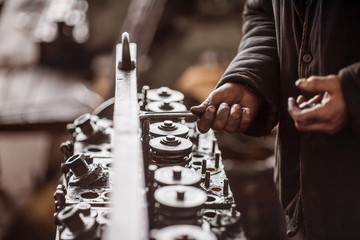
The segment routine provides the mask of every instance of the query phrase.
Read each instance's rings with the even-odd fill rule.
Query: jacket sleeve
[[[360,137],[360,62],[351,65],[347,67],[340,70],[339,75],[341,83],[343,94],[345,99],[349,117],[350,124],[354,131],[357,136]]]
[[[273,15],[272,1],[268,0],[249,0],[245,3],[243,15],[243,37],[240,44],[238,53],[232,61],[217,85],[218,87],[228,82],[234,82],[243,84],[262,98],[262,103],[255,118],[246,134],[254,136],[260,136],[269,134],[278,121],[278,112],[277,108],[278,104],[279,70],[278,55],[275,31],[274,14]]]

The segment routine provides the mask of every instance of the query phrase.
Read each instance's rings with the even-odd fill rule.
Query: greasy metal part
[[[181,103],[175,102],[170,102],[167,100],[163,100],[165,101],[161,101],[151,102],[147,104],[147,110],[154,112],[175,112],[186,111],[187,109],[185,105]]]
[[[109,142],[110,140],[109,134],[107,130],[107,126],[106,121],[103,121],[99,120],[99,117],[87,113],[82,115],[76,119],[75,120],[73,124],[75,129],[73,134],[76,140],[79,141],[85,141],[90,143],[94,143]]]
[[[179,166],[173,166],[171,167],[166,167],[160,168],[157,170],[155,172],[154,178],[159,185],[167,186],[170,185],[174,185],[195,186],[199,186],[201,179],[201,178],[194,170],[187,168]]]
[[[65,159],[68,159],[70,157],[74,154],[74,146],[72,141],[67,141],[65,142],[60,145],[60,150],[64,155]]]
[[[159,228],[171,225],[184,224],[189,224],[196,225],[200,218],[200,211],[202,206],[205,202],[207,198],[206,194],[198,188],[187,186],[175,185],[177,186],[165,186],[160,188],[156,190],[154,195],[156,202],[156,214],[157,224]]]
[[[115,240],[119,239],[119,232],[122,239],[148,239],[148,227],[146,199],[144,190],[145,184],[143,162],[140,146],[139,133],[138,102],[137,93],[136,69],[127,72],[117,69],[116,72],[114,116],[114,137],[115,153],[114,170],[116,173],[114,181],[114,193],[112,198],[114,202],[112,214],[110,221],[112,226],[105,234],[105,239],[110,240]],[[118,44],[116,48],[116,58],[117,64],[120,60],[124,49],[122,44]],[[129,54],[135,63],[136,51],[136,45],[130,42]]]
[[[166,166],[179,165],[185,166],[191,159],[192,142],[188,139],[175,137],[175,136],[170,135],[165,137],[160,137],[154,138],[149,141],[150,151],[150,158],[152,163],[160,167]]]
[[[132,239],[136,240],[149,239],[148,234],[157,239],[156,232],[161,232],[170,225],[189,224],[202,229],[195,237],[189,234],[175,235],[181,239],[196,239],[204,234],[208,239],[215,234],[218,240],[245,239],[239,225],[240,213],[236,211],[235,202],[225,173],[221,155],[213,131],[201,135],[195,127],[198,117],[187,111],[173,112],[153,112],[143,111],[151,101],[147,98],[149,90],[146,86],[141,94],[137,94],[136,77],[136,68],[132,70],[124,70],[116,68],[116,91],[113,104],[108,103],[98,111],[98,115],[84,115],[68,126],[73,138],[73,144],[69,142],[62,145],[61,149],[66,159],[62,166],[63,177],[54,194],[55,202],[55,222],[57,226],[57,240],[74,239],[87,232],[86,224],[91,220],[97,227],[97,240]],[[66,224],[61,214],[68,206],[78,208],[77,225]],[[126,56],[136,63],[135,45],[130,43],[128,48],[118,45],[116,67],[123,58],[123,51],[131,51]],[[108,114],[112,108],[114,113]],[[83,221],[83,226],[79,220]]]
[[[228,196],[229,192],[229,182],[227,178],[225,180],[224,178],[223,188],[223,192],[224,196]]]
[[[143,121],[147,119],[150,120],[157,120],[183,118],[190,118],[195,119],[195,122],[198,118],[198,117],[189,111],[180,111],[178,112],[141,112],[139,116],[140,121]]]
[[[205,183],[204,184],[206,188],[209,188],[211,179],[209,178],[211,178],[210,173],[209,171],[206,171],[205,176]]]
[[[142,92],[143,96],[142,101],[138,104],[140,104],[140,108],[143,112],[144,111],[146,110],[146,106],[148,102],[148,97],[147,97],[149,89],[150,89],[149,86],[145,85],[142,88]]]
[[[184,100],[184,96],[181,92],[174,90],[171,89],[167,87],[160,87],[162,88],[148,90],[147,94],[147,98],[149,101],[160,102],[164,101],[173,102],[181,102]]]
[[[86,217],[82,214],[80,212],[79,208],[75,205],[69,206],[63,209],[57,216],[59,222],[63,223],[66,227],[61,233],[60,240],[71,240],[69,239],[78,240],[100,240],[99,225],[95,219],[91,217]]]
[[[178,185],[176,186],[165,186],[156,190],[155,194],[155,198],[158,203],[160,203],[160,207],[163,206],[167,208],[180,209],[178,210],[189,209],[198,209],[205,203],[206,199],[206,195],[204,192],[197,188],[189,186],[184,186]],[[182,195],[182,198],[178,197]]]
[[[220,164],[220,154],[221,153],[217,152],[215,154],[215,168],[219,168]]]
[[[85,161],[85,157],[84,154],[76,154],[71,157],[66,161],[65,165],[69,167],[71,170],[73,174],[70,178],[69,181],[69,185],[73,186],[77,186],[86,187],[91,185],[95,183],[100,180],[102,180],[106,181],[106,179],[102,179],[104,175],[102,173],[102,168],[99,166],[95,164],[87,165],[89,164]]]
[[[175,226],[169,226],[162,229],[158,231],[154,234],[154,239],[159,240],[217,240],[216,236],[212,232],[204,230],[201,227],[189,225],[177,225]]]
[[[118,62],[118,69],[121,70],[127,71],[134,70],[135,68],[135,62],[136,61],[132,60],[131,55],[129,39],[129,35],[128,33],[124,33],[122,36],[122,57]]]
[[[174,122],[171,120],[166,120],[164,121],[151,124],[150,127],[149,132],[151,136],[156,137],[171,135],[185,138],[187,137],[189,132],[189,128],[187,126]]]

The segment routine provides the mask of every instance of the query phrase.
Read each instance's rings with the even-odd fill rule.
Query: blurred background
[[[54,203],[53,195],[60,175],[60,165],[64,158],[59,149],[60,144],[71,137],[66,131],[66,125],[82,114],[89,112],[114,94],[114,66],[113,50],[123,31],[129,32],[131,41],[138,44],[138,86],[148,85],[152,88],[167,86],[185,93],[187,107],[200,103],[211,91],[236,53],[241,37],[241,16],[244,0],[52,0],[0,0],[0,227],[0,239],[55,239],[55,227],[53,223]],[[284,239],[284,220],[272,178],[274,163],[273,150],[276,128],[273,134],[265,138],[257,138],[217,133],[219,144],[225,159],[231,187],[242,215],[243,226],[249,239]]]

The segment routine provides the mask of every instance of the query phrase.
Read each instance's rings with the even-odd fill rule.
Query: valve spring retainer
[[[152,137],[159,137],[163,136],[172,135],[178,137],[187,138],[189,133],[189,128],[186,126],[182,124],[173,122],[172,120],[164,120],[166,121],[154,123],[150,125],[150,129],[149,132]]]
[[[159,227],[161,227],[178,224],[186,224],[195,225],[199,223],[201,216],[201,207],[205,202],[207,198],[206,194],[201,190],[195,187],[187,186],[175,185],[177,186],[167,186],[160,188],[156,190],[154,195],[156,202],[156,211],[157,219]]]
[[[164,137],[158,137],[150,140],[149,144],[150,148],[150,164],[154,164],[160,167],[177,165],[184,166],[189,165],[192,157],[191,153],[192,147],[192,142],[184,138],[179,138],[171,135]]]

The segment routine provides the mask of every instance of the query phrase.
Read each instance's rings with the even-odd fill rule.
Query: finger
[[[336,75],[329,75],[325,76],[312,76],[308,78],[305,78],[297,80],[295,84],[298,87],[302,90],[310,92],[322,92],[327,91],[331,93],[334,92],[339,89],[340,85],[340,81],[338,76]]]
[[[200,117],[204,114],[205,110],[207,109],[210,104],[210,101],[209,100],[205,100],[205,101],[200,104],[201,105],[191,107],[190,110],[192,113]]]
[[[318,94],[316,95],[308,101],[307,100],[308,104],[315,104],[320,103],[323,97],[323,94]]]
[[[202,133],[203,133],[207,132],[210,128],[211,125],[214,120],[216,113],[216,109],[214,106],[210,105],[202,115],[200,119],[197,123],[198,130]]]
[[[243,132],[247,131],[250,126],[253,117],[253,113],[250,108],[248,108],[244,107],[243,109],[242,107],[242,113],[241,122],[239,128],[240,131]]]
[[[289,98],[288,105],[288,111],[291,116],[295,122],[295,123],[303,125],[304,124],[312,124],[317,122],[328,121],[332,119],[329,119],[329,111],[328,109],[327,111],[325,106],[321,104],[317,104],[311,108],[301,109],[294,104],[294,99]]]
[[[294,119],[294,117],[297,113],[298,111],[299,113],[300,109],[296,103],[295,104],[295,99],[293,97],[289,97],[291,98],[288,98],[288,111],[293,119]]]
[[[322,94],[318,94],[316,95],[312,98],[309,100],[305,102],[300,103],[302,104],[297,103],[299,104],[299,108],[302,109],[307,108],[314,107],[314,105],[320,103],[322,99]]]
[[[216,116],[214,122],[213,120],[212,129],[219,131],[223,130],[225,126],[230,113],[230,108],[228,104],[226,103],[221,103],[217,111]]]
[[[237,131],[239,125],[241,120],[242,110],[239,104],[233,104],[230,110],[230,115],[225,126],[224,130],[229,133],[233,133]]]
[[[302,95],[299,95],[296,100],[296,103],[299,105],[305,102],[306,102],[306,98]]]

